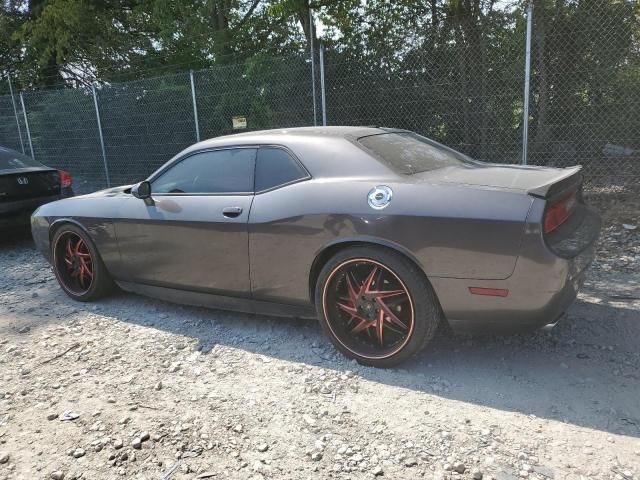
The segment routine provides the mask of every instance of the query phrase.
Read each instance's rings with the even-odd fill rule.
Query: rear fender
[[[320,272],[325,263],[336,253],[345,248],[358,245],[379,246],[393,250],[402,255],[408,258],[427,276],[424,267],[411,251],[401,245],[389,240],[372,236],[360,235],[337,238],[326,244],[315,253],[314,260],[311,267],[309,277],[309,289],[310,297],[314,302],[315,285]]]

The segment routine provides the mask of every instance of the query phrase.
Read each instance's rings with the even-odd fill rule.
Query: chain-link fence
[[[640,20],[632,2],[605,2],[594,0],[555,2],[532,0],[532,18],[520,9],[498,8],[475,16],[453,15],[425,29],[426,33],[399,50],[381,51],[364,48],[346,48],[329,39],[322,55],[306,55],[278,58],[259,56],[241,63],[117,84],[102,84],[96,88],[17,92],[12,96],[0,96],[0,145],[30,152],[41,162],[73,172],[80,192],[141,180],[185,147],[199,140],[234,132],[234,116],[246,120],[247,130],[320,124],[325,117],[328,125],[377,125],[410,129],[445,143],[476,158],[492,162],[560,166],[583,164],[589,188],[614,187],[633,191],[640,181]]]

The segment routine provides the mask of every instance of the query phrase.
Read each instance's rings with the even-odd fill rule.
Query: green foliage
[[[333,124],[372,124],[410,128],[434,137],[484,160],[518,162],[522,135],[525,4],[477,0],[32,0],[9,0],[0,7],[0,70],[11,71],[18,89],[58,86],[79,87],[97,81],[101,86],[100,100],[104,105],[107,138],[129,138],[123,145],[142,145],[125,149],[113,143],[107,147],[125,165],[144,155],[154,166],[194,139],[187,70],[195,69],[202,137],[231,132],[231,116],[246,115],[250,129],[313,124],[309,56],[309,9],[313,8],[326,50],[328,120]],[[596,169],[606,143],[639,149],[640,114],[640,4],[625,0],[534,0],[530,126],[530,159],[541,164],[591,163]],[[50,115],[44,106],[33,115]],[[153,152],[142,146],[156,141]],[[164,112],[181,112],[168,118]]]

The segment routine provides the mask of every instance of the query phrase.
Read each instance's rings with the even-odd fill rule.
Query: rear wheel
[[[71,298],[81,301],[89,301],[97,299],[106,294],[111,290],[113,283],[95,247],[86,233],[76,226],[70,224],[62,226],[55,232],[52,243],[52,256],[54,273],[61,287]]]
[[[351,247],[340,252],[329,260],[320,273],[315,292],[317,312],[322,326],[334,345],[343,353],[363,364],[380,367],[390,367],[402,362],[423,349],[434,335],[442,316],[440,307],[432,288],[422,272],[407,258],[395,252],[381,248],[367,247]]]

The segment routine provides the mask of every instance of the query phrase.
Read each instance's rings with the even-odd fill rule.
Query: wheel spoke
[[[378,339],[380,343],[380,346],[384,346],[383,334],[384,326],[384,320],[385,312],[382,310],[380,310],[377,321],[376,326],[377,333]]]
[[[92,270],[87,263],[83,258],[80,258],[80,263],[86,274],[92,278],[93,276]]]
[[[401,295],[406,295],[406,291],[402,290],[377,291],[376,289],[376,291],[372,291],[368,292],[369,294],[374,296],[374,297],[382,299]]]
[[[350,305],[337,302],[337,306],[344,311],[349,314],[355,316],[357,316],[358,312],[357,308],[353,306]]]
[[[358,324],[352,329],[350,333],[352,334],[356,334],[361,332],[370,327],[375,325],[377,320],[370,320],[362,318],[357,318],[362,321]]]
[[[350,301],[355,305],[357,301],[359,294],[355,287],[354,282],[355,281],[352,277],[351,273],[347,271],[346,277],[347,287]]]
[[[375,276],[378,271],[378,266],[374,266],[369,274],[361,286],[361,287],[358,293],[358,297],[360,297],[368,293],[372,283]]]
[[[408,327],[405,323],[401,321],[381,299],[376,299],[376,303],[380,306],[382,311],[388,316],[390,321],[406,331]]]
[[[385,328],[388,330],[392,331],[401,336],[406,334],[406,332],[404,331],[402,331],[397,328],[390,322],[386,322],[385,324]]]

